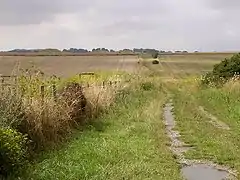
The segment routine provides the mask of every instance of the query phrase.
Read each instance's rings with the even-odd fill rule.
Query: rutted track
[[[182,166],[182,173],[184,177],[188,180],[215,180],[232,179],[236,179],[236,176],[234,171],[227,167],[225,167],[215,164],[211,162],[200,161],[190,160],[185,158],[184,153],[191,149],[192,147],[179,140],[180,134],[180,133],[174,130],[176,126],[176,122],[175,122],[172,110],[173,110],[173,106],[172,102],[165,104],[164,111],[164,117],[166,125],[167,133],[169,137],[171,140],[171,147],[170,147],[172,151],[177,157]]]

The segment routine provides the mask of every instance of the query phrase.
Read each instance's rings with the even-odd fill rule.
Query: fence
[[[16,76],[10,76],[0,75],[0,82],[1,95],[3,95],[8,89],[7,93],[14,91],[17,95],[18,91],[17,89],[18,77]],[[80,83],[82,87],[82,88],[87,89],[85,88],[98,87],[103,88],[112,87],[116,87],[122,82],[119,80],[117,81],[103,81],[95,83],[84,82]],[[58,90],[57,85],[53,83],[50,87],[51,94],[55,101],[57,101],[57,94]],[[44,85],[40,85],[39,89],[42,101],[44,101],[45,96],[46,92],[46,86]],[[83,73],[79,74],[79,76],[88,75],[94,75],[94,73],[92,73],[86,72],[88,73]],[[49,91],[49,87],[48,85],[48,89]]]

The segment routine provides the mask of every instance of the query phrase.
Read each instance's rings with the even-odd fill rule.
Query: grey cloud
[[[13,0],[1,0],[0,5],[0,25],[11,25],[34,24],[38,24],[42,22],[43,21],[49,21],[53,18],[55,14],[62,13],[70,12],[83,11],[88,7],[92,5],[90,4],[95,0],[89,1],[67,0],[23,0],[19,1]]]
[[[86,47],[90,48],[97,47],[117,48],[146,47],[175,50],[173,49],[200,50],[217,50],[240,49],[240,26],[238,22],[240,4],[240,0],[181,0],[133,0],[129,1],[123,0],[49,0],[0,0],[0,48],[10,47],[19,48],[25,47],[34,48],[54,47],[58,48],[79,47]],[[28,37],[24,37],[27,33]]]
[[[223,10],[235,9],[239,9],[240,7],[240,1],[238,0],[208,0],[206,1],[210,6],[210,7]]]

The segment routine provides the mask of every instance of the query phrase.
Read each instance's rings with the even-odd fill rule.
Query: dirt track
[[[70,56],[66,57],[62,56],[46,56],[40,57],[42,56],[35,57],[13,56],[5,56],[0,58],[0,74],[6,75],[10,75],[18,63],[20,64],[20,68],[29,68],[33,64],[39,68],[45,73],[50,75],[54,74],[58,76],[68,77],[77,74],[81,72],[91,71],[104,70],[122,70],[130,72],[134,72],[138,64],[137,63],[138,59],[137,56],[79,56]]]

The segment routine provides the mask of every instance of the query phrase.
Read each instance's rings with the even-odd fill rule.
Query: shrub
[[[235,75],[240,73],[240,53],[234,55],[230,58],[229,59],[227,58],[220,63],[214,66],[213,71],[213,75],[226,79],[230,79],[231,78]]]
[[[240,53],[234,55],[230,58],[227,58],[220,63],[215,65],[212,71],[212,72],[207,73],[203,78],[202,80],[202,84],[208,85],[212,85],[216,86],[221,85],[225,83],[229,80],[235,76],[240,74]]]
[[[27,146],[28,140],[26,136],[14,130],[7,128],[0,128],[0,174],[4,176],[6,176],[10,173],[12,172],[16,173],[17,170],[25,163],[26,163],[27,153]]]
[[[159,64],[159,61],[158,60],[154,60],[153,59],[152,64]]]

